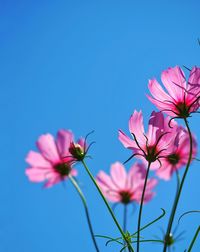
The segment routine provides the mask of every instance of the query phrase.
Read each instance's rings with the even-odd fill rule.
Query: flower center
[[[145,157],[147,161],[152,162],[156,161],[157,157],[157,151],[155,146],[149,146],[147,149],[147,153]]]
[[[189,115],[189,109],[186,103],[185,102],[181,102],[176,105],[176,106],[180,117],[185,118],[187,118]]]
[[[179,162],[180,158],[179,155],[174,153],[174,154],[169,155],[167,158],[168,162],[173,165],[175,165]]]
[[[59,163],[55,165],[54,168],[57,173],[58,173],[63,177],[69,175],[69,174],[71,170],[71,168],[69,164],[65,163]]]
[[[132,194],[128,191],[122,191],[119,193],[121,198],[121,202],[124,204],[126,204],[130,203]]]

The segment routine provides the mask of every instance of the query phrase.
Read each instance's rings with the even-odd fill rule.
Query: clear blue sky
[[[42,184],[29,183],[24,173],[26,166],[24,159],[30,149],[36,150],[35,143],[39,135],[48,132],[55,134],[59,128],[73,129],[77,137],[83,135],[94,129],[95,133],[90,137],[97,142],[91,151],[93,159],[87,163],[95,176],[101,168],[108,172],[111,163],[117,160],[124,161],[130,154],[117,139],[117,128],[127,129],[129,115],[136,109],[142,109],[147,123],[148,117],[155,107],[146,99],[148,79],[154,77],[160,78],[160,72],[170,66],[183,65],[190,67],[200,64],[200,47],[196,41],[200,35],[200,4],[198,0],[140,1],[107,1],[77,1],[50,1],[0,0],[0,66],[1,72],[0,77],[1,89],[0,93],[1,125],[1,172],[0,195],[1,204],[0,211],[0,252],[69,252],[94,252],[93,245],[90,239],[82,205],[76,193],[70,183],[60,184],[48,190],[42,189]],[[79,168],[79,179],[87,197],[96,234],[118,235],[118,232],[89,179],[80,165]],[[200,177],[199,165],[196,161],[191,167],[178,209],[177,216],[186,211],[199,209],[199,181]],[[143,214],[145,223],[158,216],[162,206],[168,213],[175,190],[175,180],[160,183],[157,188],[157,195],[152,202],[145,206]],[[186,240],[177,244],[180,248],[175,251],[183,251],[191,239],[200,220],[198,213],[185,217],[181,223],[178,232],[188,229],[185,235]],[[149,239],[153,234],[162,235],[160,228],[166,228],[167,217],[143,234]],[[134,214],[130,212],[129,232],[136,230],[138,206]],[[195,115],[190,121],[191,128],[199,139],[199,117]],[[117,252],[116,246],[104,247],[104,240],[98,240],[102,251]],[[150,248],[144,244],[142,252],[161,251],[159,245]],[[121,222],[122,207],[118,207],[115,212]],[[199,252],[200,240],[193,251]]]

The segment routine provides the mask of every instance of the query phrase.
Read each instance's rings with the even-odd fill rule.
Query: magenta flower
[[[37,182],[48,181],[45,183],[45,187],[50,187],[55,184],[67,178],[69,174],[73,176],[77,176],[77,171],[72,168],[72,164],[73,158],[69,154],[69,148],[73,140],[73,135],[71,131],[65,130],[59,130],[57,136],[56,141],[51,134],[47,134],[40,136],[36,144],[40,152],[40,153],[34,151],[30,151],[26,158],[26,162],[31,166],[26,169],[26,174],[31,182]],[[64,156],[68,156],[67,158],[63,158]]]
[[[146,170],[143,164],[135,163],[130,169],[128,173],[126,171],[124,167],[119,161],[111,165],[110,176],[103,171],[99,172],[96,179],[98,184],[102,191],[105,196],[109,201],[117,203],[128,204],[135,201],[135,202],[140,203],[141,199],[142,192],[144,184],[145,174],[146,176]],[[157,180],[153,178],[148,179],[145,193],[144,202],[150,201],[154,195],[154,191],[153,193],[152,190],[157,184]]]
[[[149,89],[153,97],[147,96],[152,103],[160,110],[173,117],[183,118],[187,118],[190,114],[196,112],[200,105],[200,68],[194,67],[192,69],[189,76],[188,83],[186,83],[186,78],[183,71],[180,67],[177,66],[173,68],[169,68],[162,72],[161,79],[167,91],[167,93],[156,80],[157,79],[153,79],[149,81]]]
[[[174,127],[170,129],[168,124],[170,119],[169,118],[165,118],[161,112],[152,112],[149,122],[148,133],[145,135],[144,131],[143,120],[142,112],[134,111],[130,118],[129,123],[129,130],[133,138],[134,139],[130,139],[123,131],[119,130],[119,139],[126,148],[131,149],[133,153],[132,157],[137,156],[147,163],[151,162],[151,169],[156,169],[160,167],[161,163],[159,158],[168,154],[168,148],[172,142],[173,132],[175,131],[175,127],[176,123],[172,121]]]
[[[162,159],[162,165],[156,172],[157,176],[165,180],[169,180],[175,171],[179,170],[181,167],[187,164],[189,155],[190,147],[190,142],[188,132],[182,127],[180,126],[176,128],[176,134],[172,144],[171,145],[169,151],[170,152],[167,156]],[[192,147],[193,152],[192,157],[194,158],[197,152],[197,144],[195,139],[193,136],[193,149]]]

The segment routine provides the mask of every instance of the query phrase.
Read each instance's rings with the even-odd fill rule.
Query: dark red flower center
[[[157,151],[156,146],[148,146],[147,148],[147,152],[145,157],[147,161],[152,162],[156,161],[158,157],[157,156]]]
[[[128,191],[122,191],[119,193],[121,198],[121,201],[123,204],[127,204],[131,202],[132,193],[131,193]]]
[[[175,165],[179,162],[180,158],[180,157],[177,153],[173,153],[175,154],[172,154],[168,156],[167,157],[168,162],[173,165]]]
[[[177,104],[176,107],[178,111],[179,116],[182,118],[187,118],[188,117],[190,113],[189,112],[189,107],[185,102],[181,102]]]
[[[62,177],[67,176],[68,176],[71,170],[71,166],[69,164],[65,163],[59,163],[55,165],[54,166],[55,171],[61,175]]]

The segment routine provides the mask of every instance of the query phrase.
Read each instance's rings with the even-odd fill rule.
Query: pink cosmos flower
[[[130,118],[129,123],[129,130],[134,139],[130,139],[123,131],[119,130],[119,139],[126,148],[131,149],[133,153],[132,157],[137,156],[142,159],[145,163],[151,162],[151,169],[158,169],[161,165],[159,157],[168,155],[168,149],[173,140],[176,123],[172,121],[173,126],[171,129],[168,124],[170,119],[169,117],[165,118],[161,112],[152,112],[149,122],[148,131],[146,136],[144,132],[143,119],[142,112],[134,111]]]
[[[45,183],[45,187],[50,187],[55,184],[67,178],[69,174],[73,176],[77,176],[77,171],[72,168],[72,162],[74,159],[71,155],[69,149],[73,141],[73,135],[71,131],[65,130],[59,130],[57,136],[56,141],[51,134],[47,134],[40,136],[36,144],[40,152],[40,153],[34,151],[30,151],[26,158],[26,162],[31,166],[26,169],[26,174],[31,182],[37,182],[48,181]],[[81,139],[79,143],[81,149],[83,143]],[[66,158],[62,158],[66,156]]]
[[[179,170],[181,167],[187,164],[189,155],[190,143],[188,132],[182,127],[180,126],[176,128],[176,134],[173,143],[170,147],[169,154],[165,157],[162,160],[162,165],[156,172],[157,176],[165,180],[169,180],[175,171]],[[197,151],[197,144],[195,139],[193,136],[193,153],[192,155],[193,159],[196,155]]]
[[[167,91],[165,91],[157,81],[156,79],[150,80],[148,86],[151,93],[153,97],[147,95],[150,101],[160,110],[173,117],[183,118],[187,118],[191,114],[198,110],[200,103],[200,68],[194,67],[191,69],[189,78],[187,83],[186,78],[184,73],[180,67],[177,66],[173,68],[169,68],[162,72],[161,79]]]
[[[128,204],[135,201],[135,202],[140,203],[146,174],[146,170],[143,164],[135,163],[130,169],[128,173],[126,171],[124,167],[119,161],[111,165],[110,176],[103,171],[99,172],[96,179],[98,184],[102,191],[105,196],[109,201],[117,203]],[[154,191],[153,193],[152,190],[157,184],[157,180],[153,178],[148,179],[145,193],[144,202],[150,201],[154,195]]]

